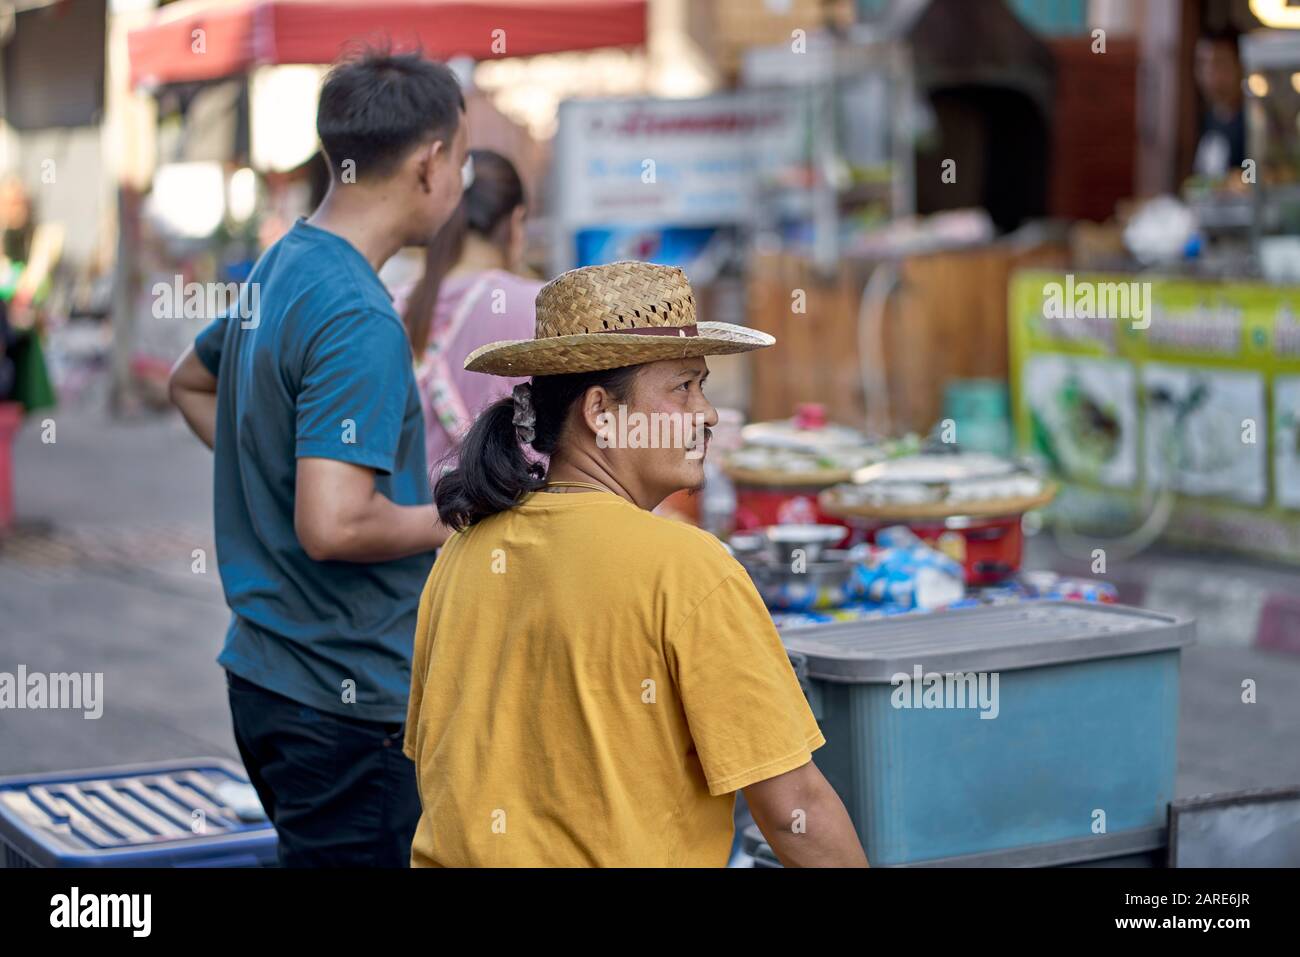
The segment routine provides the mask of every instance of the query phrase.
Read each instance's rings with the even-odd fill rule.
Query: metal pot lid
[[[880,462],[857,470],[853,474],[853,482],[860,485],[877,483],[929,485],[948,485],[966,482],[1008,477],[1024,471],[1021,466],[1012,461],[986,453],[974,452],[958,452],[947,454],[917,454]]]
[[[755,422],[741,428],[742,441],[747,445],[771,447],[811,453],[823,452],[829,449],[858,448],[868,445],[867,439],[861,432],[841,425],[829,424],[815,428],[800,428],[791,421]]]
[[[763,527],[760,532],[767,541],[791,546],[808,545],[828,545],[839,541],[844,538],[846,530],[843,525],[815,523],[805,524],[780,524]]]

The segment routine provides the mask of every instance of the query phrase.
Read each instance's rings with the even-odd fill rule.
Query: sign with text
[[[1190,279],[1024,271],[1012,278],[1009,296],[1011,375],[1019,450],[1039,458],[1064,481],[1057,514],[1085,527],[1093,524],[1138,526],[1150,518],[1160,497],[1173,500],[1164,535],[1300,562],[1300,287]]]
[[[757,92],[745,91],[687,100],[639,99],[572,100],[560,105],[554,167],[558,183],[556,217],[568,231],[587,226],[644,224],[717,226],[751,221],[763,178],[806,161],[806,116],[798,92],[777,90]]]

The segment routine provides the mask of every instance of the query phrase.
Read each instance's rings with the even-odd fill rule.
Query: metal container
[[[844,801],[873,865],[1023,862],[1043,865],[1144,853],[1161,846],[1175,778],[1180,651],[1195,635],[1192,621],[1123,606],[1042,601],[830,625],[786,631],[782,637],[828,743],[814,755],[818,765]]]
[[[821,559],[823,553],[844,538],[844,528],[836,524],[805,524],[775,525],[761,529],[767,556],[773,563],[792,564],[798,562],[815,562]]]
[[[812,561],[799,565],[797,571],[790,564],[777,562],[762,557],[737,556],[746,569],[768,608],[783,611],[804,611],[839,607],[854,599],[854,566],[847,558],[847,552],[831,550],[823,553],[824,561]]]

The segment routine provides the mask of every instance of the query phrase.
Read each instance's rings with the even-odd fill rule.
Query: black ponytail
[[[458,447],[449,455],[457,460],[456,467],[442,475],[434,485],[434,500],[442,523],[458,532],[496,513],[513,508],[524,496],[545,486],[544,467],[526,455],[514,425],[515,402],[508,396],[487,407],[473,423]],[[638,365],[605,370],[534,377],[530,385],[531,402],[535,415],[534,436],[530,447],[544,455],[552,455],[561,443],[570,408],[592,387],[603,387],[621,402],[625,399]]]

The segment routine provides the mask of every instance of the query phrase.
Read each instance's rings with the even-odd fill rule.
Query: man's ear
[[[433,188],[434,173],[439,156],[439,152],[445,148],[445,144],[441,140],[435,139],[428,144],[417,149],[416,154],[418,182],[422,191],[427,194],[432,192]]]
[[[584,395],[581,406],[581,413],[583,421],[588,429],[594,434],[600,433],[607,425],[606,413],[614,414],[615,410],[612,396],[602,387],[597,386],[588,389]]]

